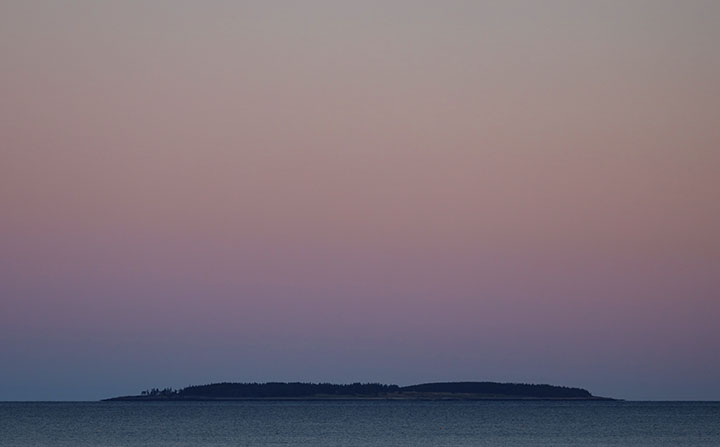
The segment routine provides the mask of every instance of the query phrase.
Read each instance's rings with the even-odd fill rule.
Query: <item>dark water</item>
[[[652,446],[720,446],[720,403],[685,402],[661,403],[615,402],[261,402],[189,403],[0,403],[0,447],[49,446],[61,447],[116,446],[382,446]]]

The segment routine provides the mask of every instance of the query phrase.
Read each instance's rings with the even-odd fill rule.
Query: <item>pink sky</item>
[[[635,399],[720,399],[717,371],[720,367],[720,53],[720,4],[712,1],[503,2],[427,1],[337,2],[9,1],[0,4],[0,363],[0,399],[93,399],[158,387],[229,381],[282,380],[416,382],[439,380],[484,380],[542,382],[586,387],[596,394]]]

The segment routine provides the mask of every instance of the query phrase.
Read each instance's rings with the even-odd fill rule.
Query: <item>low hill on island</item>
[[[585,389],[541,384],[529,384],[482,382],[450,382],[428,383],[401,387],[397,385],[390,385],[375,383],[334,384],[328,383],[275,382],[260,383],[225,383],[190,386],[177,390],[166,388],[161,390],[156,388],[144,391],[139,395],[110,398],[105,401],[161,401],[204,400],[338,400],[342,399],[365,400],[613,400],[595,396]]]

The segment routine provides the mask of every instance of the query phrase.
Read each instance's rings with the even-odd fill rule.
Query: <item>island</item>
[[[175,390],[171,388],[160,389],[155,388],[144,391],[137,395],[114,397],[103,401],[218,401],[241,400],[556,400],[611,401],[616,399],[594,396],[586,389],[542,384],[479,382],[440,382],[403,386],[374,383],[333,384],[329,383],[285,382],[250,383],[233,383],[225,382],[202,385],[197,385]]]

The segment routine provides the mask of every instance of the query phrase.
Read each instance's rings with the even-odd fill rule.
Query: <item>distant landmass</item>
[[[333,384],[329,383],[275,382],[262,383],[225,383],[190,386],[177,390],[169,388],[145,390],[140,395],[113,397],[104,401],[198,401],[221,400],[615,400],[608,398],[595,396],[585,389],[553,385],[485,382],[445,382],[429,383],[407,386],[390,385],[375,383]]]

